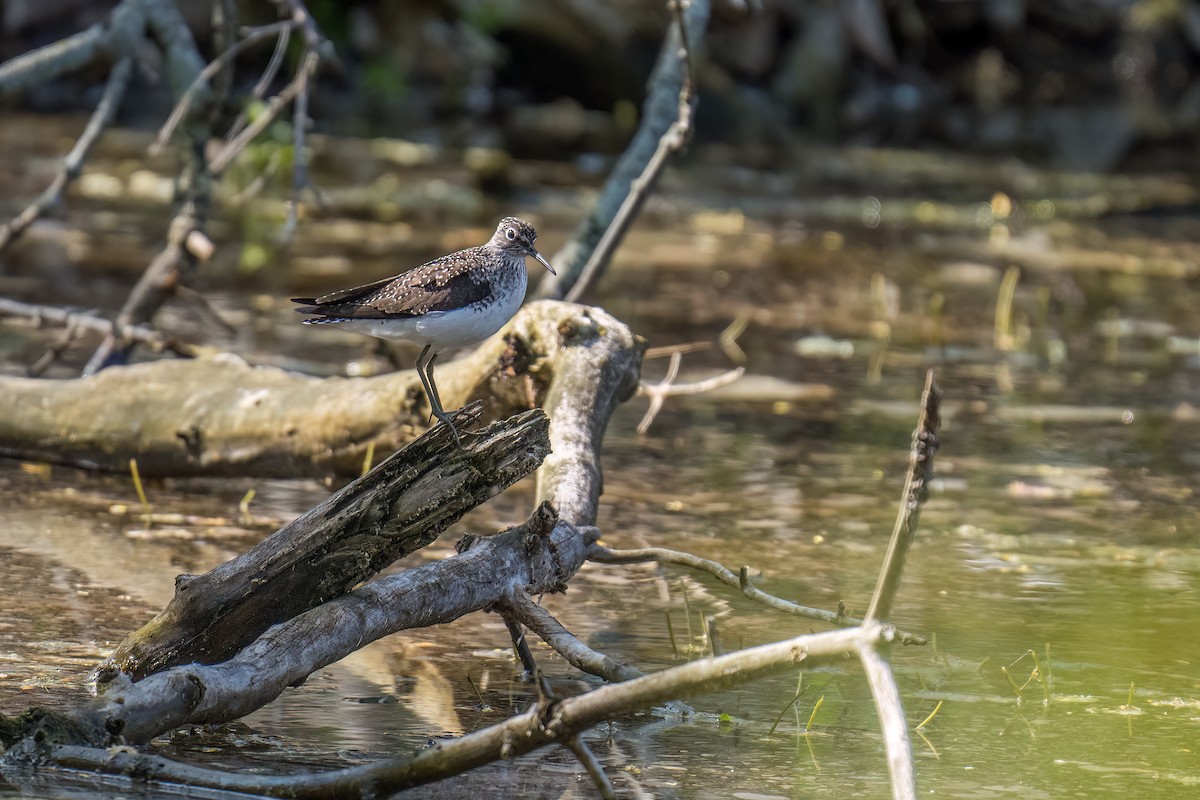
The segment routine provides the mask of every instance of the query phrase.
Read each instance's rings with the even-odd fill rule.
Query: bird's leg
[[[461,440],[455,427],[443,409],[433,378],[433,363],[438,354],[434,353],[426,359],[432,345],[426,345],[418,357],[416,367],[430,404],[433,416],[450,427],[457,445],[461,448]]]

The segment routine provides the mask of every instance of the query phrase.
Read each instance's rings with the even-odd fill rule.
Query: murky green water
[[[617,412],[605,446],[606,492],[599,523],[612,547],[666,545],[753,570],[759,587],[810,606],[864,608],[893,517],[924,368],[935,366],[948,403],[937,482],[909,562],[894,620],[901,628],[936,635],[936,646],[894,652],[908,718],[915,724],[943,705],[914,739],[921,793],[949,797],[1194,797],[1200,789],[1200,551],[1195,497],[1200,467],[1200,320],[1194,223],[1174,210],[1191,183],[1175,176],[1129,176],[1120,197],[1150,197],[1133,213],[1102,219],[1040,218],[1038,201],[1106,190],[1028,172],[1019,191],[979,163],[951,161],[935,172],[921,156],[863,165],[863,154],[836,155],[757,177],[701,155],[693,171],[669,179],[593,298],[659,346],[701,340],[715,346],[684,356],[682,381],[706,377],[731,365],[716,340],[740,316],[749,377],[721,393],[670,400],[645,437],[634,432],[647,401],[636,398]],[[146,531],[129,479],[9,463],[0,466],[7,504],[0,543],[0,709],[71,702],[93,662],[167,601],[174,575],[219,564],[325,495],[315,483],[258,484],[255,526],[240,522],[237,507],[252,482],[153,481],[147,489],[156,511],[184,516]],[[241,768],[342,764],[413,749],[497,721],[529,701],[498,618],[477,614],[452,625],[391,637],[329,668],[232,729],[178,734],[163,747],[190,760]],[[667,797],[887,797],[886,767],[869,694],[854,662],[841,669],[785,675],[695,702],[695,722],[646,714],[595,730],[590,741],[622,792]],[[586,198],[562,188],[561,166],[529,164],[521,194],[502,203],[484,199],[475,226],[438,218],[397,222],[318,218],[285,255],[253,272],[239,267],[239,243],[255,234],[226,220],[214,227],[223,247],[201,286],[243,331],[227,346],[254,360],[328,370],[375,367],[361,341],[350,338],[302,338],[282,300],[296,291],[385,275],[470,236],[504,210],[537,218],[543,252],[554,252]],[[699,617],[714,614],[726,648],[761,643],[815,629],[815,624],[764,610],[709,579],[680,568],[589,566],[547,607],[593,646],[652,670],[703,651]],[[157,238],[120,203],[81,195],[66,216],[85,231],[66,242],[47,227],[6,260],[0,290],[23,299],[117,305]],[[590,797],[591,787],[568,755],[549,751],[427,792]],[[520,485],[477,512],[420,559],[445,556],[458,533],[510,525],[530,510],[531,489]],[[37,357],[54,333],[20,334],[0,330],[10,373]],[[543,649],[539,654],[562,694],[593,685]],[[1019,265],[1009,314],[997,326],[996,309],[1008,267]],[[418,180],[390,163],[364,162],[355,173]],[[185,307],[167,317],[186,331],[202,329]],[[118,174],[128,155],[113,144],[108,164]],[[1016,213],[1004,217],[998,190],[1017,198]],[[645,365],[648,381],[666,372],[666,358]],[[65,797],[68,787],[26,789]],[[1035,652],[1047,685],[1033,679]],[[438,168],[454,177],[453,153]]]

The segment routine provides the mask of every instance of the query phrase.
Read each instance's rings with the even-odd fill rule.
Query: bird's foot
[[[430,418],[436,417],[441,423],[443,423],[449,427],[454,437],[456,445],[459,450],[463,450],[461,439],[456,427],[451,420],[450,415],[443,413],[439,414],[435,412]]]

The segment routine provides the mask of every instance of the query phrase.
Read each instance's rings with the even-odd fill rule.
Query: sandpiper
[[[296,311],[313,317],[302,321],[307,324],[329,324],[380,338],[403,340],[423,346],[415,364],[434,417],[450,426],[457,442],[460,437],[442,406],[433,377],[433,363],[440,353],[479,343],[499,330],[516,312],[524,299],[527,283],[525,256],[532,256],[553,274],[557,274],[549,262],[535,249],[536,232],[530,224],[516,217],[505,217],[487,244],[447,254],[399,275],[315,298],[296,298],[292,301],[304,305]]]

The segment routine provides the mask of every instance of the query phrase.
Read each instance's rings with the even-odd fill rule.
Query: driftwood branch
[[[201,576],[177,576],[175,595],[170,604],[140,630],[127,638],[103,665],[102,674],[125,673],[135,679],[185,662],[215,663],[231,657],[271,626],[345,593],[399,558],[426,546],[462,515],[536,469],[548,451],[547,420],[541,410],[532,410],[476,433],[464,433],[461,451],[447,426],[438,426],[244,554]],[[482,406],[478,403],[455,416],[461,425],[478,420]]]
[[[890,615],[893,601],[897,592],[907,553],[915,535],[922,507],[928,496],[929,485],[933,476],[933,459],[939,447],[937,432],[940,425],[940,409],[941,391],[935,382],[933,370],[928,370],[921,400],[921,409],[913,435],[905,481],[900,506],[879,579],[866,615],[866,619],[887,619]]]
[[[719,563],[690,553],[663,548],[646,548],[615,550],[595,544],[589,554],[589,560],[599,563],[616,564],[655,562],[662,564],[675,564],[707,572],[726,585],[739,589],[747,597],[782,612],[817,620],[841,627],[860,626],[865,620],[833,611],[804,606],[772,595],[753,586],[749,578],[749,567],[743,566],[738,576]],[[896,631],[896,639],[903,644],[918,645],[927,644],[927,639],[919,635],[902,631]]]
[[[550,744],[563,743],[601,722],[620,717],[675,698],[717,692],[756,678],[802,666],[809,667],[843,661],[846,653],[873,646],[885,637],[887,629],[874,622],[858,628],[807,635],[684,664],[624,683],[610,684],[578,696],[557,701],[549,715],[537,705],[496,725],[457,739],[440,741],[411,758],[394,759],[332,772],[298,776],[237,775],[179,764],[163,758],[68,745],[53,745],[45,748],[47,758],[58,765],[124,775],[156,776],[157,780],[279,797],[304,798],[349,798],[362,796],[367,790],[382,795],[433,782],[500,759],[514,757]]]
[[[644,674],[634,667],[590,648],[568,631],[558,620],[534,602],[524,590],[518,590],[501,606],[504,613],[534,632],[573,666],[580,670],[603,678],[611,682],[629,681]]]
[[[695,107],[694,81],[692,77],[690,43],[700,41],[707,26],[710,9],[710,0],[692,0],[685,4],[676,0],[667,0],[673,12],[673,19],[649,82],[640,125],[631,142],[613,169],[591,215],[583,221],[570,240],[551,260],[559,275],[542,280],[536,290],[539,297],[577,300],[603,270],[650,193],[669,156],[683,148],[690,135]]]
[[[526,525],[480,540],[462,554],[380,578],[273,627],[236,655],[216,665],[189,664],[158,672],[132,684],[123,675],[112,678],[95,701],[70,714],[79,729],[93,732],[92,744],[118,734],[131,743],[140,743],[180,725],[223,722],[238,719],[272,701],[289,686],[299,685],[313,672],[382,637],[404,630],[446,623],[472,612],[489,608],[507,596],[513,585],[526,585],[538,592],[554,591],[582,565],[588,543],[596,538],[595,530],[557,522],[543,507]],[[548,521],[554,527],[543,532]]]
[[[135,458],[143,475],[241,475],[289,477],[358,474],[369,446],[381,457],[408,442],[425,426],[426,402],[414,370],[368,378],[318,379],[270,367],[252,367],[232,356],[189,360],[163,360],[105,371],[87,378],[56,381],[0,376],[0,403],[16,411],[0,417],[0,453],[10,456],[124,472]],[[567,520],[590,520],[600,490],[598,453],[590,450],[592,437],[603,435],[611,409],[635,390],[642,347],[625,325],[599,309],[544,301],[524,307],[503,331],[467,356],[438,369],[438,383],[446,407],[462,406],[471,397],[484,398],[486,419],[502,418],[540,403],[549,413],[553,452],[539,476],[540,499],[554,499]],[[586,477],[558,467],[578,459],[588,464]],[[580,480],[576,491],[559,491],[558,485],[564,480]]]
[[[872,646],[858,646],[857,652],[874,699],[883,737],[894,800],[916,800],[916,781],[907,721],[904,715],[898,687],[890,666],[879,650],[888,650],[885,642],[882,647],[878,643]],[[873,625],[874,621],[863,624]]]
[[[684,384],[675,384],[682,358],[682,350],[676,350],[671,353],[668,371],[661,382],[652,385],[644,381],[639,384],[638,391],[639,396],[648,396],[650,400],[646,413],[636,427],[637,434],[646,434],[668,397],[704,393],[732,383],[740,379],[745,372],[744,367],[739,367],[700,381]]]

